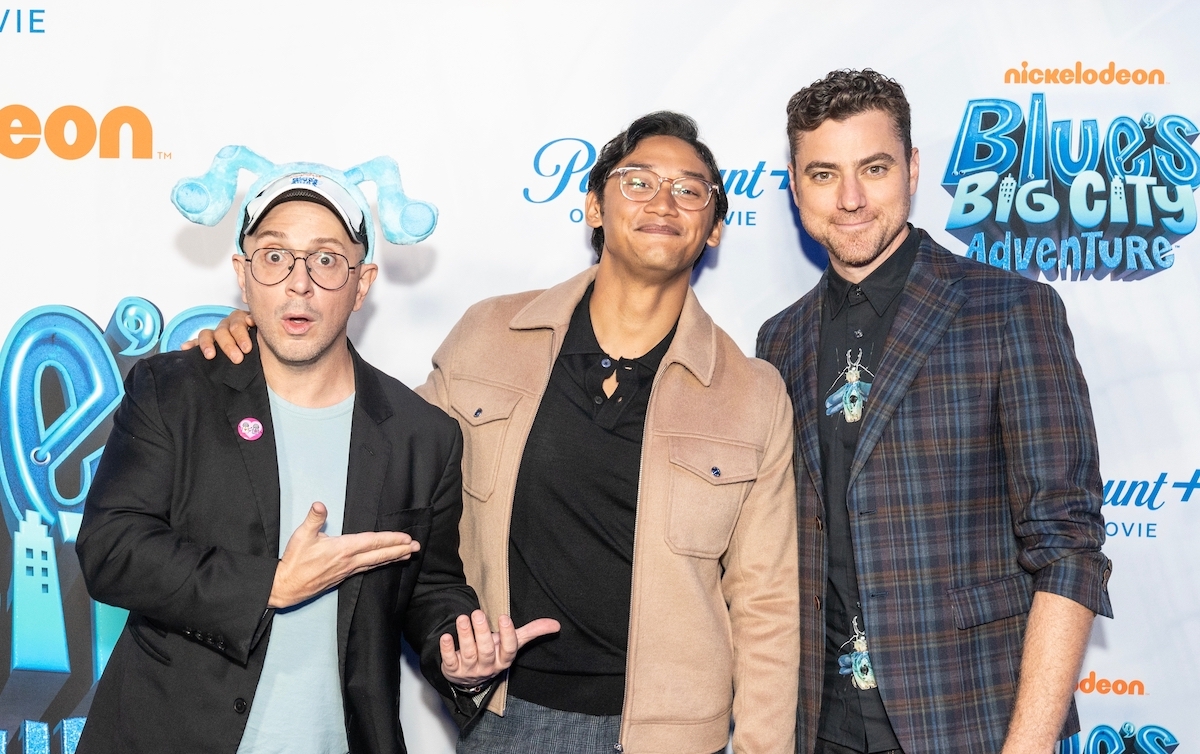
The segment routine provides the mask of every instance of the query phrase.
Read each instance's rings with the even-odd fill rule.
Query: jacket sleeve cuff
[[[1107,587],[1112,568],[1111,560],[1098,550],[1073,554],[1055,561],[1042,568],[1035,576],[1034,590],[1054,593],[1072,600],[1086,607],[1096,614],[1109,618],[1113,617],[1110,599]]]
[[[495,694],[506,674],[502,672],[490,681],[485,689],[477,694],[471,694],[459,691],[447,682],[443,681],[438,687],[444,706],[460,730],[464,733],[475,723],[486,709],[493,695]]]
[[[488,681],[480,691],[473,693],[461,690],[451,684],[450,687],[452,692],[454,705],[458,713],[468,720],[473,720],[478,713],[486,707],[486,703],[499,685],[500,674]]]

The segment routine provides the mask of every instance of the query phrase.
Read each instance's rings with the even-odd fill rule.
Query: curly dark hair
[[[903,143],[906,155],[911,154],[911,112],[903,88],[898,82],[871,69],[856,70],[844,69],[834,71],[793,95],[787,104],[787,134],[791,158],[794,163],[797,140],[800,133],[814,130],[828,120],[842,121],[854,115],[873,110],[880,110],[890,115],[897,135]]]
[[[717,185],[713,203],[715,207],[713,226],[727,215],[728,201],[713,152],[698,137],[698,127],[695,121],[687,115],[669,111],[658,111],[640,117],[633,121],[628,128],[609,141],[601,150],[589,174],[587,191],[594,194],[602,208],[605,183],[612,170],[635,149],[643,139],[654,136],[671,136],[689,144],[706,167],[710,175],[709,180]],[[602,253],[604,242],[603,228],[593,228],[591,240],[592,246],[598,256]]]

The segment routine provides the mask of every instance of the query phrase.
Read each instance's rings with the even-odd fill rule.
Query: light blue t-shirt
[[[341,685],[338,669],[337,624],[337,587],[300,604],[275,613],[263,669],[237,754],[344,754],[348,751]],[[276,441],[280,489],[280,553],[315,501],[323,502],[328,511],[325,533],[330,536],[340,536],[343,521],[354,395],[331,407],[313,409],[294,405],[268,390]]]

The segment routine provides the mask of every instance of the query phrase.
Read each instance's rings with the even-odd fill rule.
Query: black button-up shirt
[[[653,379],[674,335],[674,329],[646,355],[633,359],[614,359],[601,350],[591,326],[590,287],[576,308],[525,446],[514,494],[509,550],[509,571],[512,617],[517,626],[539,617],[553,617],[563,625],[560,633],[526,647],[509,673],[509,691],[516,697],[550,708],[594,715],[618,715],[622,711],[630,611],[634,533],[644,425]],[[606,396],[601,384],[615,372],[619,383],[611,396]]]
[[[822,471],[825,484],[826,526],[829,556],[825,606],[826,618],[826,657],[819,737],[860,752],[880,752],[899,748],[877,688],[863,677],[864,659],[855,653],[856,638],[864,640],[869,648],[872,637],[855,634],[866,632],[856,574],[847,487],[863,417],[871,411],[870,385],[877,378],[879,362],[918,248],[917,235],[910,226],[907,237],[891,256],[859,284],[851,284],[830,268],[822,311],[817,377],[825,408],[818,426]],[[857,665],[859,670],[858,685],[852,668]]]

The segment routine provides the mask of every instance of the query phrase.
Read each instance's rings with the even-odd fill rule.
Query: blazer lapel
[[[218,374],[222,382],[232,390],[228,394],[226,412],[231,432],[235,433],[260,516],[269,551],[279,557],[280,518],[279,511],[280,490],[277,454],[269,401],[257,345],[239,366],[227,362]],[[243,432],[240,426],[245,419],[261,423],[261,434],[254,438],[252,433]]]
[[[793,340],[793,353],[797,354],[795,368],[798,376],[795,393],[793,397],[796,427],[796,445],[820,500],[824,502],[824,490],[818,431],[818,424],[823,406],[819,397],[822,389],[817,383],[817,363],[821,323],[821,314],[826,288],[826,277],[822,276],[814,294],[800,311],[792,324],[794,328],[790,336]]]
[[[904,290],[880,361],[851,468],[848,484],[852,485],[874,449],[891,417],[932,350],[940,340],[966,299],[954,286],[962,274],[950,252],[935,248],[931,238],[924,231],[914,230],[922,235],[918,253]]]
[[[350,345],[355,368],[355,398],[352,423],[342,534],[375,531],[389,460],[393,452],[391,443],[378,425],[392,416],[392,408],[384,395],[378,377]],[[345,656],[350,626],[362,583],[362,573],[347,579],[339,586],[337,627],[340,677],[345,678]]]

